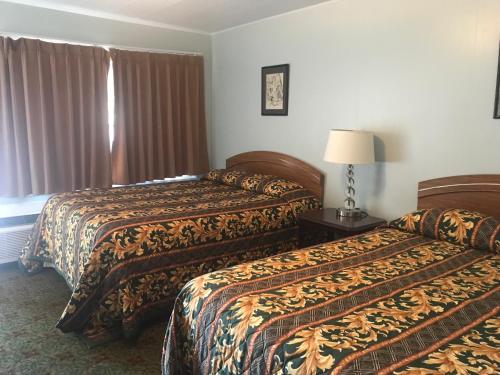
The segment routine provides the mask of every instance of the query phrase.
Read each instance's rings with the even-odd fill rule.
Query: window
[[[113,66],[113,62],[111,61],[109,68],[107,84],[108,104],[108,121],[109,131],[110,151],[112,148],[114,137],[114,128],[115,122],[114,109],[114,85]]]

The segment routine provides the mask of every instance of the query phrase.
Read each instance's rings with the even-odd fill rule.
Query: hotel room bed
[[[20,261],[22,268],[32,273],[46,267],[54,267],[65,279],[73,293],[57,325],[63,332],[76,331],[93,340],[100,340],[121,334],[131,338],[137,333],[142,323],[172,308],[176,294],[187,281],[199,275],[245,261],[253,260],[295,248],[297,244],[297,216],[301,211],[319,208],[322,189],[322,174],[299,160],[280,154],[260,152],[243,154],[228,159],[227,170],[215,170],[199,181],[191,181],[87,190],[78,192],[57,194],[50,198],[38,219],[29,242],[24,249]],[[303,176],[305,168],[310,179],[303,182],[311,191],[288,179],[300,170]],[[272,171],[280,177],[253,173]]]
[[[500,369],[500,220],[500,176],[496,176],[494,183],[459,183],[457,178],[422,183],[419,195],[419,210],[394,221],[390,225],[365,234],[305,249],[297,250],[207,274],[188,282],[177,298],[164,343],[162,369],[164,374],[213,374],[217,373],[284,374],[302,374],[337,373],[350,374],[385,373],[408,374],[465,373],[498,373]],[[455,204],[466,209],[447,209]],[[478,207],[484,214],[470,211]]]

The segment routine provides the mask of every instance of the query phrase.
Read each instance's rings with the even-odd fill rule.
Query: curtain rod
[[[101,47],[107,49],[113,48],[125,50],[142,52],[163,53],[182,55],[203,56],[203,52],[196,52],[176,50],[152,49],[139,47],[119,45],[110,44],[106,43],[98,44],[100,43],[92,43],[74,40],[53,38],[53,37],[36,36],[34,35],[17,33],[4,31],[0,31],[0,36],[6,37],[10,37],[14,39],[23,38],[38,39],[44,41],[56,43],[60,43],[75,44],[79,45]]]

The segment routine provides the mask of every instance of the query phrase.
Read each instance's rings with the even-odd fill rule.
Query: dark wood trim
[[[237,169],[248,172],[276,175],[276,176],[297,182],[315,194],[322,202],[324,193],[324,174],[318,169],[305,162],[286,154],[268,151],[252,151],[234,155],[226,160],[226,169],[231,170]]]
[[[381,218],[373,217],[366,215],[357,218],[345,217],[341,217],[337,215],[337,209],[333,208],[328,208],[316,211],[309,211],[305,212],[299,216],[299,241],[300,247],[305,247],[324,242],[337,240],[345,237],[363,233],[374,229],[379,226],[386,224],[385,220]]]
[[[495,94],[494,113],[493,118],[496,119],[500,119],[500,41],[499,44],[499,53],[498,62],[497,75],[496,90]]]
[[[454,176],[434,179],[420,182],[418,185],[418,208],[460,208],[482,212],[500,219],[500,175],[492,174],[485,174],[483,175],[472,175]]]
[[[288,64],[282,64],[280,65],[266,66],[261,68],[261,115],[266,116],[288,116],[289,89],[290,65]],[[271,73],[283,73],[283,109],[265,109],[266,87],[266,75]]]
[[[369,230],[381,225],[386,224],[386,220],[381,218],[364,215],[360,217],[344,217],[338,216],[336,208],[326,208],[318,211],[307,211],[299,216],[299,222],[308,222],[347,232],[361,232]]]

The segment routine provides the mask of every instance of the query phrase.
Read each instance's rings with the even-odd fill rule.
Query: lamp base
[[[362,217],[364,214],[365,213],[358,208],[349,209],[347,208],[337,208],[337,215],[341,217],[345,217],[358,218]]]

